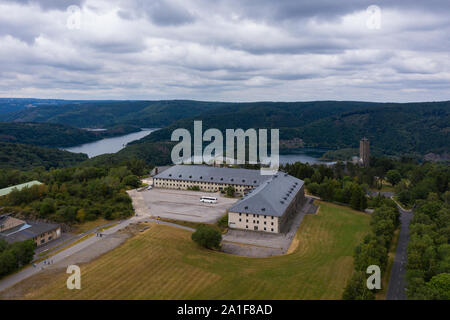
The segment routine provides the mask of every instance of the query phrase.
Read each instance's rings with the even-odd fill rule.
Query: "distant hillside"
[[[0,98],[0,114],[4,114],[8,113],[15,112],[28,108],[33,108],[37,107],[41,105],[58,105],[67,103],[69,102],[64,100],[48,99],[44,99],[22,98]]]
[[[81,128],[86,127],[96,127],[103,128],[120,124],[126,124],[144,127],[162,127],[168,125],[174,121],[184,118],[195,116],[207,110],[222,105],[222,103],[176,100],[170,101],[117,101],[81,102],[62,105],[43,105],[37,108],[29,108],[7,114],[0,115],[0,120],[10,122],[45,122],[69,125]]]
[[[98,140],[99,138],[95,133],[80,129],[58,124],[36,123],[10,123],[0,122],[0,142],[5,142],[27,144],[48,147],[67,147]]]
[[[292,103],[267,103],[237,104],[199,115],[194,118],[183,119],[140,140],[131,145],[170,140],[171,132],[177,128],[185,128],[192,130],[194,120],[203,120],[203,130],[210,128],[217,128],[223,130],[227,128],[280,128],[280,139],[287,140],[297,137],[303,139],[306,146],[322,147],[335,149],[350,148],[358,148],[360,139],[364,136],[370,138],[372,148],[384,154],[389,154],[393,155],[406,153],[423,155],[429,152],[441,153],[450,151],[450,101],[430,103],[406,103],[402,104],[384,103],[348,102],[326,101],[322,102]]]
[[[16,123],[0,122],[0,142],[19,143],[47,147],[69,147],[98,140],[103,138],[126,134],[140,130],[138,126],[124,125],[118,125],[111,127],[104,131],[89,131],[60,124],[44,123],[14,122]]]
[[[87,155],[83,154],[76,154],[60,150],[20,144],[6,143],[0,142],[0,168],[10,168],[26,170],[41,166],[47,169],[73,166],[87,159]]]
[[[192,130],[193,120],[203,120],[203,131],[212,128],[224,130],[228,128],[279,128],[281,140],[302,139],[305,146],[322,147],[333,149],[358,148],[359,141],[364,135],[370,139],[372,151],[378,155],[415,155],[419,157],[431,152],[438,154],[450,151],[450,101],[440,102],[408,103],[381,103],[346,101],[279,102],[228,103],[180,100],[169,101],[130,101],[74,103],[60,106],[42,106],[0,116],[0,118],[9,121],[35,121],[67,124],[79,127],[102,127],[128,125],[144,127],[162,127],[164,128],[130,145],[112,157],[124,158],[137,157],[159,164],[170,156],[164,153],[173,130],[177,128],[186,128]]]

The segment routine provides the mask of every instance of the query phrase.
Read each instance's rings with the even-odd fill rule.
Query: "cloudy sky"
[[[303,1],[297,0],[61,0],[0,0],[0,97],[20,97],[86,99],[187,99],[233,101],[260,101],[355,100],[378,101],[433,101],[450,99],[450,0],[394,0],[382,1],[346,0]]]

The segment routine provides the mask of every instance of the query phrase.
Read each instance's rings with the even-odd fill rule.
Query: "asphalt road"
[[[399,208],[401,214],[400,219],[401,222],[400,233],[393,265],[391,272],[387,293],[386,300],[407,300],[406,289],[406,282],[405,278],[407,259],[407,247],[409,239],[409,225],[413,215],[413,211],[407,211]]]

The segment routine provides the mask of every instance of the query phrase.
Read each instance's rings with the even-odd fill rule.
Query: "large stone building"
[[[282,172],[275,175],[261,175],[259,170],[227,168],[221,168],[202,165],[176,165],[154,176],[153,187],[176,189],[187,189],[196,186],[202,191],[215,192],[223,190],[228,186],[233,186],[237,193],[245,196],[229,209],[228,223],[230,228],[277,233],[285,232],[293,215],[299,211],[304,202],[304,185],[303,181]]]
[[[59,225],[33,221],[26,221],[12,217],[13,216],[7,214],[5,215],[0,215],[0,238],[10,243],[32,239],[36,243],[37,247],[43,245],[61,236],[61,229]]]
[[[300,210],[303,205],[305,200],[304,191],[304,182],[285,173],[279,172],[250,192],[229,209],[228,223],[230,228],[278,233],[282,233],[288,231],[293,216]]]
[[[164,171],[159,173],[153,177],[153,186],[156,187],[174,189],[186,189],[196,186],[202,191],[215,192],[223,190],[228,186],[233,186],[238,194],[243,195],[259,185],[263,182],[271,178],[271,176],[261,175],[259,170],[240,169],[232,168],[222,168],[203,165],[176,165]]]

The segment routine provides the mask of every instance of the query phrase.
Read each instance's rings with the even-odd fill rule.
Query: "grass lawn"
[[[83,223],[75,225],[74,224],[74,228],[73,232],[77,234],[80,234],[101,226],[106,224],[114,222],[114,220],[107,220],[103,218],[98,218],[98,219],[91,221],[87,221]]]
[[[375,192],[395,192],[395,188],[388,182],[384,180],[382,182],[382,188],[380,189],[375,189],[377,188],[371,189],[371,190]]]
[[[22,282],[17,286],[24,286],[28,283],[28,292],[23,298],[28,299],[340,299],[344,288],[353,271],[353,250],[369,229],[369,215],[340,206],[319,201],[320,209],[318,215],[306,215],[297,235],[298,247],[291,253],[283,256],[266,258],[245,258],[200,248],[190,238],[191,232],[164,225],[154,224],[145,232],[131,238],[120,247],[81,267],[81,290],[68,290],[66,286],[67,274],[63,270],[41,281],[42,285],[36,286],[39,275]]]

